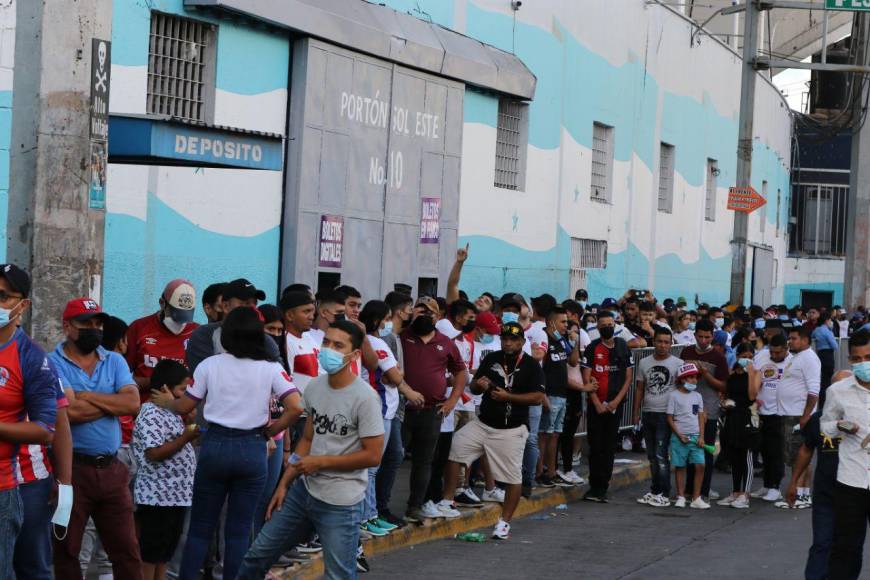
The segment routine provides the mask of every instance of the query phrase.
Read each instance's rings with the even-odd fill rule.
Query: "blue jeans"
[[[0,580],[9,580],[15,577],[13,571],[13,561],[15,545],[23,522],[23,506],[18,487],[6,490],[0,491]]]
[[[386,429],[387,422],[385,420],[385,447],[380,466],[377,472],[375,489],[377,510],[379,514],[389,513],[389,503],[394,482],[399,469],[404,459],[404,451],[401,432],[402,428],[402,421],[396,417],[389,421],[390,427]]]
[[[523,457],[522,472],[522,486],[529,487],[534,483],[537,465],[539,457],[538,436],[542,413],[542,405],[529,406],[529,434],[526,441]]]
[[[179,576],[181,580],[197,580],[217,527],[222,507],[227,501],[227,513],[225,527],[225,546],[223,578],[234,579],[249,543],[254,513],[264,488],[267,475],[266,442],[260,430],[241,430],[231,429],[212,423],[203,437],[194,482],[190,525]]]
[[[368,469],[368,485],[364,501],[363,521],[368,521],[378,516],[376,496],[376,477],[379,470],[379,465]],[[384,450],[382,450],[382,457],[390,438],[392,427],[392,420],[384,419]]]
[[[670,473],[669,446],[671,431],[667,421],[667,414],[659,412],[644,412],[642,421],[645,444],[651,471],[651,493],[656,494],[661,494],[668,498],[670,492]]]
[[[540,422],[539,429],[540,432],[549,434],[556,433],[558,434],[562,432],[566,411],[567,399],[564,397],[553,396],[549,397],[550,409],[543,411]]]
[[[323,547],[325,578],[332,580],[357,578],[356,558],[359,541],[363,502],[348,506],[336,506],[321,501],[311,496],[301,478],[290,485],[280,510],[274,512],[246,554],[236,580],[261,580],[284,551],[310,538],[312,530],[317,532]]]
[[[278,446],[267,460],[267,473],[265,485],[254,515],[253,528],[253,537],[256,537],[265,522],[265,514],[269,503],[271,499],[281,475],[283,456],[283,439],[277,441]]]
[[[52,576],[51,518],[54,510],[51,500],[55,479],[49,477],[19,486],[19,492],[23,507],[23,523],[15,545],[14,566],[17,580],[51,580]]]
[[[809,550],[805,571],[805,580],[825,580],[828,576],[828,560],[833,540],[834,514],[831,498],[821,498],[816,495],[813,497],[812,514],[813,542]]]

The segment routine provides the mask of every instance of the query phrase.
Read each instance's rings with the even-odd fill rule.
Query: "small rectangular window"
[[[760,231],[763,235],[766,229],[766,225],[767,203],[763,204],[759,210]],[[766,180],[762,182],[762,188],[761,195],[767,202],[768,198],[768,183]]]
[[[705,221],[715,221],[716,217],[717,189],[717,179],[719,172],[717,161],[713,159],[707,159],[706,182],[705,209]]]
[[[602,269],[607,267],[607,241],[576,238],[571,238],[571,252],[570,275],[569,283],[571,297],[578,290],[587,288],[587,269]]]
[[[595,122],[593,126],[591,177],[591,200],[608,203],[612,201],[611,191],[612,187],[613,161],[613,127]]]
[[[525,190],[525,176],[528,135],[528,105],[520,100],[508,98],[499,99],[494,186],[501,188],[515,190]]]
[[[663,212],[672,213],[673,204],[675,148],[672,145],[662,142],[660,146],[660,166],[659,177],[658,200],[658,210]]]
[[[213,116],[215,82],[216,26],[195,20],[152,11],[150,28],[147,97],[147,112],[181,119],[210,122]]]

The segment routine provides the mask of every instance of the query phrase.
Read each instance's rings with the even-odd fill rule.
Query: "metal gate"
[[[752,281],[752,303],[767,306],[771,304],[772,300],[774,281],[774,255],[772,250],[756,247],[754,250]]]

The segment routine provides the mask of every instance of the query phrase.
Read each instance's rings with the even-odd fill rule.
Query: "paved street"
[[[414,578],[473,578],[487,579],[524,578],[626,578],[641,579],[694,577],[709,580],[718,578],[769,579],[802,579],[806,553],[811,541],[811,510],[781,510],[756,500],[748,511],[715,506],[707,511],[650,508],[636,503],[634,499],[645,492],[646,483],[613,493],[610,504],[603,505],[581,502],[570,504],[565,512],[548,512],[546,521],[538,515],[514,521],[511,541],[501,543],[489,540],[484,544],[468,543],[449,539],[416,546],[371,559],[372,570],[366,579],[395,578],[399,570],[412,571]],[[713,487],[722,492],[730,487],[730,476],[717,473]],[[865,562],[870,562],[870,551],[865,551]],[[863,577],[870,578],[870,570],[866,569]]]

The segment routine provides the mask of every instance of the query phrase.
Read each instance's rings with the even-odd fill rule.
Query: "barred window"
[[[591,197],[592,201],[611,202],[611,189],[613,166],[613,128],[609,126],[595,122],[593,126],[591,177]]]
[[[660,168],[659,179],[658,202],[658,210],[667,213],[671,213],[673,206],[675,147],[662,142],[660,146]]]
[[[496,144],[495,175],[494,186],[501,188],[515,190],[525,190],[525,176],[528,135],[528,105],[516,99],[506,98],[499,99]]]
[[[570,277],[569,284],[572,297],[577,290],[587,288],[587,269],[602,269],[607,267],[607,241],[603,240],[584,239],[571,237],[571,250]]]
[[[150,35],[147,94],[147,112],[195,121],[211,121],[213,109],[216,27],[207,23],[152,11]]]
[[[719,172],[717,160],[712,159],[707,159],[706,184],[705,207],[705,221],[715,221],[716,217],[717,179]]]

